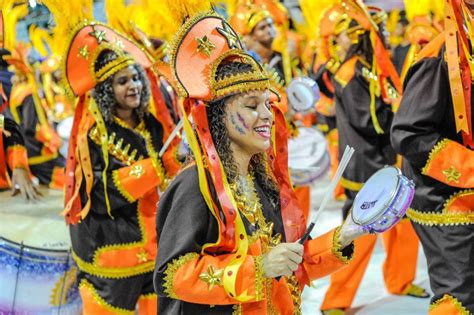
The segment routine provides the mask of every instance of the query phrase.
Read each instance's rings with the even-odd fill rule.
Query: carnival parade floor
[[[411,297],[391,295],[386,291],[383,281],[382,270],[382,265],[385,258],[385,252],[380,237],[378,241],[365,274],[354,301],[352,307],[347,313],[349,315],[355,314],[360,315],[380,315],[378,314],[390,315],[394,314],[401,315],[418,315],[427,314],[430,299],[420,299]],[[319,309],[329,284],[329,276],[313,282],[313,287],[305,289],[303,293],[302,304],[303,315],[321,314]],[[341,209],[343,202],[339,202],[331,200],[318,221],[315,228],[318,234],[323,234],[341,223]],[[429,281],[427,271],[426,261],[420,244],[417,265],[417,269],[415,283],[429,290]],[[329,178],[323,178],[312,185],[312,215],[316,211],[323,197],[324,190],[329,184]]]

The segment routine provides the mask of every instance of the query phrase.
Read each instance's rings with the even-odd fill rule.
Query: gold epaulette
[[[143,155],[137,158],[137,151],[135,148],[129,155],[130,148],[130,144],[127,144],[124,148],[123,146],[124,142],[123,138],[119,139],[116,139],[116,134],[114,131],[107,140],[107,145],[109,154],[110,154],[122,162],[126,165],[129,166],[134,163],[143,159]],[[101,143],[99,131],[96,127],[93,127],[89,134],[90,138],[97,144],[100,145]]]

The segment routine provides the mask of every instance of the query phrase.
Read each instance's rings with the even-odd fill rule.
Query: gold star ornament
[[[453,166],[450,167],[442,172],[446,177],[446,179],[448,182],[452,182],[459,183],[459,178],[461,177],[461,173]]]
[[[93,32],[91,32],[88,34],[96,38],[98,44],[100,44],[104,41],[107,41],[106,37],[105,39],[106,34],[105,31],[100,30],[96,29],[94,29]]]
[[[132,176],[136,177],[138,179],[143,175],[145,171],[141,165],[134,165],[130,171],[129,175]]]
[[[200,38],[196,38],[198,45],[196,49],[197,52],[199,53],[203,53],[208,57],[210,57],[212,50],[216,49],[215,48],[215,45],[211,42],[207,36],[206,34],[204,37]]]
[[[223,287],[222,286],[222,282],[223,270],[218,270],[213,267],[215,266],[209,265],[205,273],[203,273],[199,276],[200,280],[201,280],[208,284],[208,288],[210,292],[211,291],[215,285]]]
[[[89,47],[87,45],[83,45],[85,46],[80,47],[78,51],[78,56],[84,58],[86,60],[88,60],[89,56]]]
[[[143,263],[148,261],[147,254],[147,252],[142,248],[140,252],[136,254],[137,258],[139,263]]]
[[[239,48],[239,41],[238,36],[229,25],[225,22],[223,22],[223,28],[216,28],[219,33],[226,38],[229,48],[233,49],[235,48]]]

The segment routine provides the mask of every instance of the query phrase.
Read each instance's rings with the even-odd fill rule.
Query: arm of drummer
[[[470,150],[457,142],[444,138],[440,131],[444,128],[448,114],[447,108],[452,103],[449,93],[449,80],[446,67],[441,58],[426,58],[414,65],[408,73],[404,95],[399,109],[395,117],[392,127],[391,137],[393,148],[414,166],[419,168],[423,174],[451,186],[463,188],[474,188],[474,151]],[[425,93],[428,89],[431,93]]]
[[[303,266],[310,280],[317,279],[328,275],[347,265],[352,260],[354,253],[354,247],[353,240],[361,234],[359,233],[348,232],[347,224],[345,224],[334,229],[314,239],[310,240],[305,243]]]
[[[219,232],[218,223],[209,210],[199,190],[197,174],[192,174],[193,170],[184,169],[183,174],[178,176],[163,195],[158,206],[157,217],[158,252],[154,275],[154,282],[155,290],[159,295],[194,303],[214,305],[227,305],[241,303],[224,291],[223,276],[224,270],[234,255],[226,252],[212,254],[202,250],[204,244],[215,243]],[[237,274],[236,285],[236,293],[241,294],[244,290],[251,298],[246,302],[254,302],[263,298],[264,283],[261,256],[247,255],[244,259],[243,263]]]
[[[129,166],[124,166],[123,164],[111,161],[106,172],[107,180],[107,192],[111,211],[115,210],[131,203],[135,202],[149,192],[157,188],[163,182],[164,176],[161,165],[151,158],[147,158],[134,163]],[[90,191],[90,197],[93,205],[98,205],[90,208],[94,211],[106,214],[104,189],[103,172],[105,165],[100,148],[89,138],[90,157],[93,176],[93,182]]]

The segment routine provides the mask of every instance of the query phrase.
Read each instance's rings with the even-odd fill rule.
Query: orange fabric
[[[157,297],[158,296],[155,295],[151,296],[142,296],[139,298],[138,305],[138,314],[141,315],[156,315],[157,313]]]
[[[418,239],[409,220],[403,220],[400,223],[388,231],[382,234],[382,238],[387,251],[387,255],[383,267],[385,283],[388,291],[394,294],[401,294],[407,285],[411,284],[415,277],[418,246]],[[366,235],[356,240],[355,245],[356,249],[354,257],[347,267],[331,275],[330,287],[326,293],[321,309],[326,310],[336,308],[349,308],[352,303],[368,264],[377,239],[377,235]]]
[[[335,75],[336,80],[343,84],[346,84],[354,77],[355,73],[355,66],[358,60],[358,56],[355,56],[343,63],[338,70]]]
[[[461,195],[456,196],[449,200],[445,207],[446,207],[446,213],[470,213],[474,212],[474,192],[472,191],[466,191],[468,192],[463,192],[459,194]]]
[[[142,234],[143,240],[142,244],[138,243],[131,244],[121,244],[115,248],[116,247],[105,248],[105,250],[100,250],[96,252],[97,265],[101,267],[124,268],[137,266],[141,263],[144,263],[152,261],[156,258],[157,250],[157,244],[155,224],[156,205],[158,201],[158,196],[156,191],[152,191],[139,200],[138,205],[139,220],[142,224],[143,229]],[[140,260],[142,252],[146,252],[146,261],[142,261]]]
[[[448,140],[448,143],[440,150],[432,154],[427,164],[423,170],[423,174],[431,177],[452,187],[467,188],[474,188],[474,151],[452,140]]]
[[[300,206],[303,211],[304,218],[307,225],[310,209],[310,202],[311,204],[310,197],[310,193],[311,191],[310,186],[301,186],[295,188],[295,194],[300,204]]]
[[[431,41],[419,52],[418,57],[416,61],[418,61],[424,58],[436,57],[438,56],[441,49],[445,43],[445,35],[446,34],[442,33],[437,36]]]
[[[36,129],[36,134],[35,136],[38,141],[44,144],[42,151],[42,155],[50,155],[57,154],[62,142],[59,136],[55,130],[49,125],[38,125]]]
[[[222,286],[214,285],[211,290],[209,285],[198,277],[206,273],[209,266],[212,265],[215,270],[224,270],[232,258],[234,254],[226,254],[217,256],[207,255],[201,255],[196,257],[179,268],[174,275],[173,282],[173,289],[177,297],[181,300],[194,303],[217,305],[224,305],[235,304],[237,301],[228,295]],[[249,302],[255,302],[256,288],[256,271],[253,256],[249,255],[245,258],[237,276],[236,287],[236,291],[240,293],[244,290],[248,290],[247,293],[253,297]]]
[[[61,190],[64,189],[65,181],[65,168],[63,167],[57,167],[57,166],[53,168],[53,169],[51,181],[49,185],[50,188]]]
[[[16,145],[7,149],[7,161],[8,165],[10,168],[12,170],[16,168],[23,168],[29,170],[27,152],[25,147],[21,145]]]
[[[94,315],[98,314],[103,315],[116,315],[116,312],[112,311],[111,309],[106,307],[100,303],[94,298],[93,293],[91,289],[85,286],[81,286],[79,290],[82,302],[82,315]]]
[[[337,129],[333,129],[328,133],[326,137],[328,142],[328,151],[329,153],[331,166],[330,171],[330,175],[332,179],[336,172],[339,165],[339,155],[338,140],[339,138]],[[335,199],[340,200],[345,198],[344,186],[339,182],[336,187],[333,195]]]
[[[305,249],[303,265],[307,275],[312,280],[326,276],[345,266],[347,265],[335,255],[333,251],[334,245],[334,238],[335,228],[325,234],[320,236],[305,243]],[[358,248],[355,252],[359,250]]]
[[[440,301],[435,302],[436,305],[430,307],[429,313],[427,314],[432,315],[466,315],[470,313],[464,308],[458,304],[457,306],[456,304],[456,300],[452,297],[451,296],[446,294]]]
[[[150,190],[150,187],[157,187],[162,180],[153,166],[152,158],[149,158],[139,161],[129,166],[118,169],[113,171],[114,177],[117,176],[119,182],[117,183],[119,190],[124,190],[132,197],[136,200],[141,197]]]
[[[387,232],[382,234],[382,239],[387,255],[386,259],[383,265],[383,273],[386,286],[389,293],[394,294],[401,294],[406,288],[415,279],[417,259],[418,249],[419,246],[418,237],[411,223],[408,219],[404,219]]]

